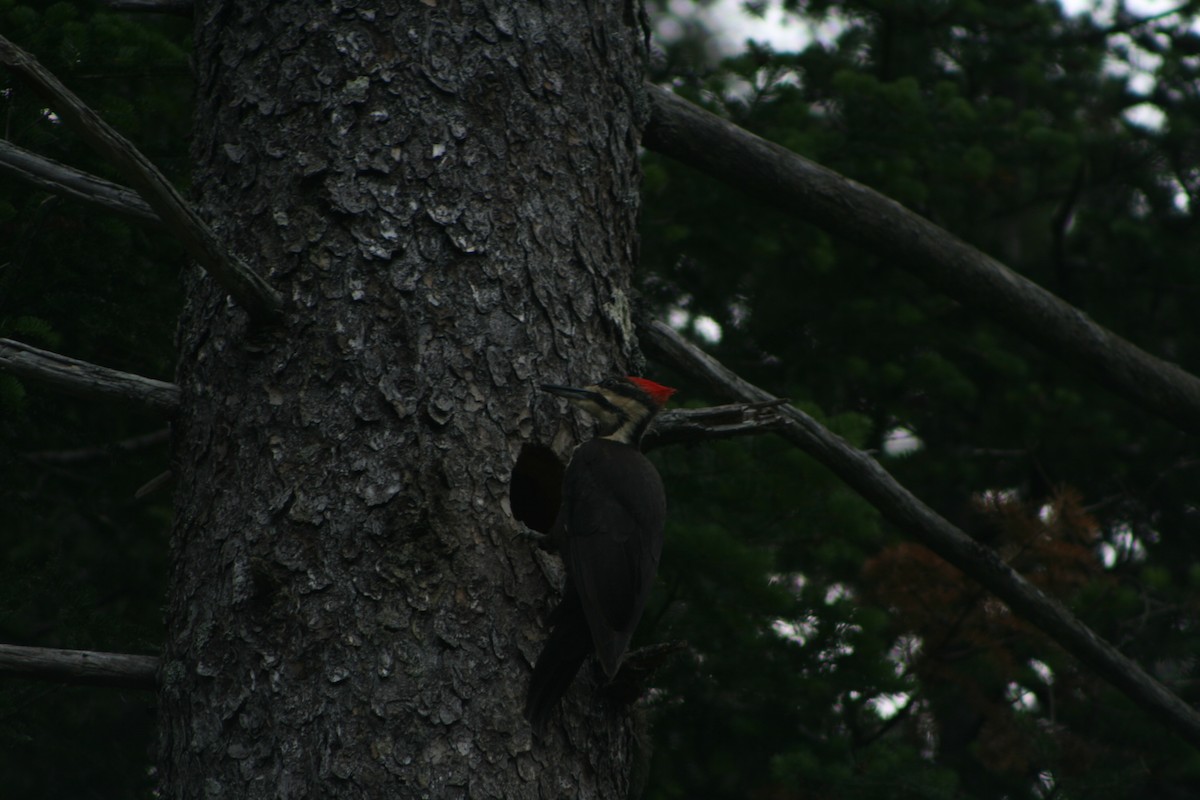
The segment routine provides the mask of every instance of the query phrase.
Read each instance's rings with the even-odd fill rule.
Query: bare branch
[[[95,150],[110,159],[196,261],[256,319],[273,318],[282,311],[282,299],[269,284],[246,265],[224,250],[215,235],[152,163],[128,141],[101,119],[30,55],[0,35],[0,60],[28,79],[47,99],[57,114],[74,127]]]
[[[140,500],[168,485],[174,479],[175,475],[173,470],[166,470],[145,483],[135,491],[134,498]]]
[[[36,348],[13,340],[0,338],[0,367],[18,376],[48,383],[66,392],[86,396],[112,396],[134,401],[168,414],[173,413],[179,405],[179,388],[173,384],[111,369]]]
[[[135,452],[142,449],[166,443],[169,439],[170,429],[164,428],[150,433],[132,437],[100,446],[67,450],[51,450],[31,452],[24,454],[25,459],[32,462],[51,465],[67,465],[107,459],[119,454]]]
[[[998,596],[1015,613],[1032,623],[1110,684],[1141,705],[1185,740],[1200,748],[1200,714],[1110,644],[1101,638],[1058,603],[1041,592],[1001,559],[994,551],[980,544],[914,497],[871,457],[853,447],[799,410],[789,406],[779,409],[787,424],[781,435],[824,465],[873,505],[888,520]],[[644,329],[644,341],[662,356],[725,396],[748,402],[760,402],[775,399],[767,392],[747,382],[687,341],[667,325],[656,321]]]
[[[784,425],[784,421],[777,411],[778,407],[785,404],[785,399],[767,403],[743,403],[699,409],[674,409],[662,412],[655,420],[643,441],[643,450],[649,450],[663,446],[776,432]]]
[[[0,172],[5,172],[53,193],[70,197],[140,221],[161,224],[161,220],[147,204],[136,193],[129,189],[28,151],[4,140],[0,140]]]
[[[762,199],[775,201],[816,224],[869,247],[900,264],[952,298],[983,313],[1087,372],[1096,382],[1193,433],[1200,432],[1200,378],[1143,351],[1089,319],[1086,314],[891,199],[744,130],[656,86],[647,85],[652,115],[645,132],[645,146],[695,167]]]
[[[152,656],[31,647],[0,644],[0,673],[21,677],[67,683],[154,690],[159,659]]]
[[[115,11],[152,12],[178,15],[183,16],[191,16],[193,12],[193,0],[101,0],[105,5]]]

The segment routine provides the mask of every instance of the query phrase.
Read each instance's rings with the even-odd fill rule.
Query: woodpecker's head
[[[541,389],[564,398],[596,419],[598,423],[597,436],[629,444],[637,445],[652,419],[676,390],[639,377],[613,377],[583,388],[577,388],[553,385],[542,385]]]

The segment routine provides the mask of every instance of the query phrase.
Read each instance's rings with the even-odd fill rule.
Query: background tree
[[[692,648],[657,680],[649,796],[876,797],[1189,796],[1197,780],[1197,756],[956,571],[902,538],[827,471],[782,443],[760,438],[657,452],[673,505],[659,594],[640,635],[645,642],[683,636]],[[1190,544],[1194,523],[1189,439],[1103,390],[974,309],[938,294],[859,242],[836,238],[652,153],[645,162],[642,259],[649,310],[687,324],[712,319],[721,335],[705,344],[746,377],[798,402],[854,443],[872,449],[918,496],[984,541],[1194,704],[1196,578]],[[759,46],[716,64],[695,25],[666,48],[653,76],[742,125],[896,198],[1054,291],[1148,350],[1196,368],[1196,342],[1185,314],[1195,282],[1189,271],[1196,50],[1188,2],[1174,15],[1141,20],[1122,8],[1111,21],[1067,16],[1054,3],[863,3],[789,4],[797,19],[837,18],[837,39],[786,55]],[[5,638],[26,643],[154,651],[162,572],[163,507],[124,499],[162,467],[161,451],[103,472],[28,461],[28,453],[112,442],[147,431],[145,415],[67,399],[6,379],[9,487],[15,512]],[[31,238],[73,208],[12,187],[11,242],[44,242],[4,255],[3,334],[160,378],[170,375],[166,336],[177,302],[167,264],[183,262],[138,230],[79,211],[77,222],[116,232],[109,239]],[[152,51],[180,57],[181,27],[171,20],[126,20],[62,3],[40,10],[8,5],[2,31],[39,54],[164,165],[179,139],[152,110],[157,91],[182,106],[178,86],[111,75],[90,94],[74,73],[97,74],[91,39],[144,44],[118,51],[140,68]],[[133,696],[5,683],[10,732],[29,743],[12,750],[31,797],[147,784],[145,746],[112,741],[127,767],[109,755],[74,770],[36,769],[34,758],[63,759],[34,744],[63,740],[62,722],[104,703],[117,715]],[[137,295],[81,290],[68,303],[37,312],[47,287],[87,287],[97,274],[65,259],[72,246],[116,239],[100,252],[155,286]],[[22,144],[105,175],[105,167],[55,143],[71,141],[18,86],[5,95]],[[224,141],[227,177],[224,191],[241,191],[241,177],[274,163]],[[124,593],[145,585],[141,612],[96,602],[107,579]],[[145,135],[103,93],[139,97]],[[255,585],[281,596],[260,555],[249,559]],[[717,399],[682,375],[674,377],[695,404]],[[129,305],[120,316],[91,315],[99,298]],[[157,327],[143,309],[148,292],[164,292]],[[1128,112],[1150,104],[1162,117],[1153,127]],[[125,341],[124,360],[100,347]],[[437,242],[437,218],[419,220]],[[81,474],[97,494],[78,492]],[[63,584],[80,594],[64,603]],[[335,337],[329,361],[342,360]]]
[[[703,658],[665,680],[695,702],[664,704],[654,797],[689,796],[721,781],[699,764],[738,764],[726,794],[864,796],[1174,796],[1195,791],[1197,760],[1190,750],[1145,728],[1136,711],[1010,618],[922,550],[902,545],[872,515],[768,441],[753,441],[691,455],[671,476],[674,497],[693,484],[709,499],[703,526],[673,526],[667,540],[699,558],[708,548],[682,546],[701,531],[733,550],[705,560],[712,580],[670,550],[664,560],[670,608]],[[846,436],[876,451],[914,493],[991,545],[1193,701],[1195,577],[1191,568],[1193,469],[1186,437],[1081,379],[1063,362],[893,268],[888,259],[728,192],[710,179],[652,154],[646,165],[644,262],[654,266],[661,312],[719,323],[721,339],[707,345],[742,375],[823,411]],[[1190,3],[1172,15],[1144,21],[1123,10],[1110,22],[1065,14],[1053,3],[918,4],[865,2],[788,5],[794,13],[841,20],[836,40],[784,55],[759,46],[719,64],[696,62],[694,42],[669,48],[662,79],[737,123],[896,198],[1067,299],[1152,352],[1195,366],[1197,345],[1182,314],[1195,285],[1185,253],[1195,238],[1187,160],[1178,150],[1195,121]],[[746,578],[767,573],[791,590],[790,610],[729,580],[724,565],[758,559]],[[714,625],[739,600],[758,624]]]

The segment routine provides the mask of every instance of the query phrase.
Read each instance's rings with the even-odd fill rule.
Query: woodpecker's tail
[[[577,594],[569,585],[562,600],[551,616],[552,631],[537,660],[531,679],[523,714],[530,723],[535,733],[540,734],[559,701],[571,684],[581,665],[593,648],[591,634]]]

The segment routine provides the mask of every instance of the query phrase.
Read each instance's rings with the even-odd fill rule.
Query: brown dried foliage
[[[1037,744],[1029,717],[1021,718],[1006,691],[1035,653],[1045,653],[1045,637],[957,569],[921,545],[904,541],[883,550],[865,565],[865,581],[874,600],[890,610],[898,633],[921,638],[921,650],[909,667],[920,681],[934,725],[941,737],[970,738],[970,742],[939,742],[939,751],[968,750],[991,772],[1025,776],[1035,769]],[[1100,526],[1084,509],[1080,495],[1072,489],[1062,489],[1046,506],[1037,509],[1011,496],[995,494],[977,498],[970,510],[976,536],[993,547],[1015,569],[1049,595],[1068,601],[1078,590],[1102,574],[1094,546]],[[1051,707],[1038,722],[1038,729],[1053,738],[1059,752],[1079,750],[1077,737],[1053,721]],[[1060,695],[1087,690],[1085,677],[1056,671],[1055,685],[1047,691]]]

